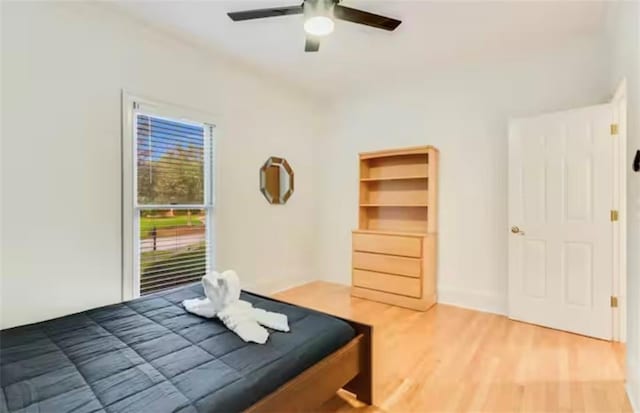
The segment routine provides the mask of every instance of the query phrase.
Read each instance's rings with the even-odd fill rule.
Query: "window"
[[[132,230],[133,297],[148,294],[199,280],[212,265],[213,231],[213,126],[180,116],[171,116],[171,112],[154,110],[156,108],[134,103],[130,118],[132,133],[132,209]]]

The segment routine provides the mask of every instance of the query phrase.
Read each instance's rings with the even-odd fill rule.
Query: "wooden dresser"
[[[360,153],[359,228],[352,233],[352,295],[354,296],[420,310],[426,310],[436,303],[437,195],[438,150],[430,146]]]

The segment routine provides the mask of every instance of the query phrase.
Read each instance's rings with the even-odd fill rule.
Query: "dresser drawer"
[[[386,273],[402,275],[413,277],[420,277],[421,274],[422,260],[418,258],[410,258],[391,255],[375,254],[363,252],[358,252],[354,251],[352,263],[355,269],[367,270]]]
[[[353,271],[353,285],[357,287],[361,287],[381,291],[402,295],[418,298],[421,297],[421,292],[420,279],[380,273],[355,269]]]
[[[353,233],[353,251],[369,252],[419,258],[422,256],[422,243],[420,238],[391,235],[357,233]]]

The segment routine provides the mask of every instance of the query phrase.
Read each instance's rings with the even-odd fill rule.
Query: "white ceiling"
[[[548,47],[571,38],[600,31],[604,25],[605,3],[596,1],[505,1],[497,2],[475,1],[470,2],[382,0],[344,0],[342,4],[400,19],[404,21],[394,33],[339,21],[333,34],[323,40],[319,53],[304,53],[303,16],[295,15],[233,23],[225,14],[229,11],[300,4],[299,0],[226,0],[221,1],[119,1],[116,6],[126,12],[195,42],[226,52],[254,66],[280,76],[313,91],[330,96],[354,88],[368,87],[381,79],[425,72],[431,68],[464,63]]]

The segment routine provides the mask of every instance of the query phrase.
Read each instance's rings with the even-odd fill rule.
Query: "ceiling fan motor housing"
[[[339,3],[339,0],[305,0],[303,4],[304,11],[304,15],[305,19],[317,16],[323,16],[333,18],[333,10],[335,5]]]

